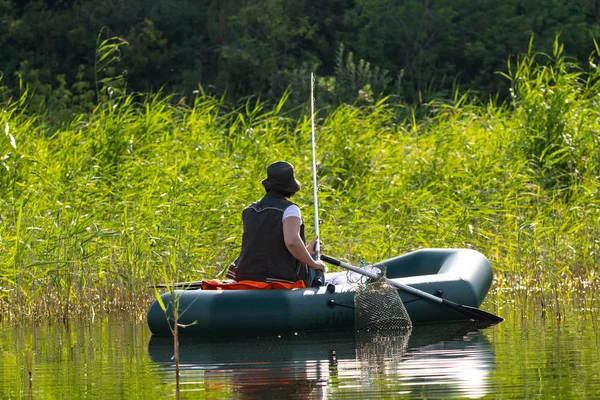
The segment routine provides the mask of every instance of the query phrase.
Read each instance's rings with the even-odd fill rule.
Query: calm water
[[[470,324],[447,324],[431,326],[416,326],[410,336],[356,338],[352,332],[310,335],[202,341],[182,338],[180,384],[176,386],[171,339],[152,338],[143,320],[136,322],[114,317],[90,323],[74,323],[70,325],[14,327],[4,325],[0,335],[0,397],[42,399],[69,398],[175,398],[177,390],[182,398],[499,398],[600,398],[600,378],[599,321],[595,304],[562,304],[567,312],[560,320],[555,318],[556,313],[526,312],[507,305],[498,312],[507,320],[496,326],[483,328]]]

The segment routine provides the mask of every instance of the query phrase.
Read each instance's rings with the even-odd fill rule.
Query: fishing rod
[[[316,153],[314,115],[314,74],[311,72],[311,89],[310,93],[311,119],[311,131],[312,153],[312,163],[313,185],[314,209],[314,225],[315,235],[317,238],[315,245],[315,254],[312,258],[316,261],[320,261],[320,247],[319,226],[318,207],[317,184],[316,157]],[[312,286],[322,286],[324,282],[323,271],[317,270]]]
[[[314,75],[315,74],[311,73],[311,128],[312,150],[312,163],[313,185],[314,207],[314,224],[315,234],[318,238],[319,234],[318,204],[317,189],[317,183],[316,160],[315,128],[314,123]],[[318,239],[315,245],[316,256],[317,256],[316,260],[319,260],[320,246]]]

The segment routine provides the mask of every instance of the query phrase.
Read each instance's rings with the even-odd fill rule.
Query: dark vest
[[[309,272],[307,266],[296,259],[289,251],[284,242],[282,218],[285,209],[294,204],[278,194],[270,192],[259,201],[254,203],[243,210],[242,215],[243,226],[242,247],[239,258],[230,266],[227,276],[238,281],[245,280],[250,280],[266,282],[279,281],[294,283],[298,280],[304,281],[306,286],[310,286]],[[305,244],[304,224],[301,224],[300,235]]]

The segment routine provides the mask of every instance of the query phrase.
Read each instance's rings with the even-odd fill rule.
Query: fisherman
[[[251,204],[242,211],[243,228],[242,247],[239,257],[231,264],[226,276],[237,281],[247,280],[265,282],[277,282],[293,284],[301,280],[307,288],[311,286],[318,271],[323,272],[326,266],[320,261],[313,258],[318,237],[314,237],[307,246],[306,244],[303,221],[299,207],[290,201],[290,197],[300,190],[300,182],[295,178],[293,165],[283,160],[270,164],[267,168],[267,177],[261,181],[266,193],[262,199]]]

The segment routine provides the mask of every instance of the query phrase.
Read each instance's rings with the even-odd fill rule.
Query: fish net
[[[374,279],[363,276],[358,281],[354,299],[355,305],[355,329],[357,333],[362,334],[375,332],[404,333],[409,333],[412,329],[412,322],[396,288],[389,284],[385,278],[386,268],[384,264],[377,264],[369,268],[371,272],[377,273],[381,278]]]

